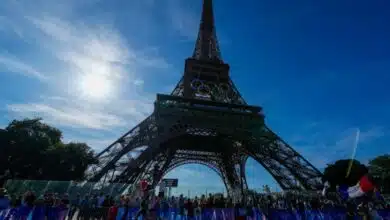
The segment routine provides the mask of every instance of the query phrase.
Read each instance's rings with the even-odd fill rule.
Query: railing
[[[120,220],[124,219],[133,220],[153,219],[170,220],[232,220],[236,219],[257,220],[264,220],[268,219],[273,220],[299,220],[303,219],[312,220],[317,219],[338,220],[351,219],[358,220],[362,219],[385,220],[390,219],[390,210],[379,210],[368,213],[360,213],[358,212],[348,213],[343,209],[337,209],[317,211],[307,210],[303,212],[271,209],[268,213],[263,213],[258,209],[195,209],[189,213],[186,209],[173,209],[171,208],[163,210],[154,209],[143,211],[137,208],[119,207],[114,206],[109,208],[75,207],[68,208],[64,206],[48,207],[42,205],[38,205],[33,207],[23,206],[16,208],[11,208],[0,210],[0,220],[11,219],[41,219],[54,220],[77,219],[104,219],[111,220],[115,219]]]
[[[13,195],[21,195],[28,191],[32,191],[38,197],[43,195],[48,192],[62,194],[68,194],[70,198],[75,198],[76,194],[82,197],[86,195],[99,194],[110,195],[108,196],[116,197],[121,194],[125,194],[128,192],[134,192],[129,184],[117,183],[86,182],[64,181],[29,180],[8,180],[5,185],[8,194]],[[187,186],[183,185],[176,188],[171,188],[171,196],[177,196],[182,194],[186,197],[190,197],[201,196],[202,194],[206,195],[210,193],[220,193],[224,195],[227,195],[225,187],[207,186]],[[259,189],[253,191],[261,192],[263,190],[259,188]],[[123,192],[124,187],[127,190]]]
[[[28,191],[32,191],[38,197],[42,196],[46,193],[56,193],[60,195],[67,194],[71,200],[78,195],[82,197],[82,198],[87,195],[102,194],[116,198],[122,194],[126,194],[134,191],[129,184],[119,183],[84,182],[66,181],[27,180],[8,180],[5,185],[5,187],[9,195],[15,195],[13,196],[22,195]],[[196,196],[200,197],[201,195],[216,194],[220,194],[227,196],[226,188],[222,187],[202,185],[204,186],[196,186],[182,185],[176,188],[172,188],[166,192],[165,196],[179,196],[181,193],[184,197],[193,198]],[[250,198],[254,194],[264,193],[263,195],[271,195],[274,197],[283,197],[287,194],[293,195],[300,198],[307,198],[318,197],[318,192],[307,191],[303,193],[299,191],[291,191],[268,193],[265,194],[263,188],[254,188],[249,193]]]
[[[74,198],[78,195],[82,196],[103,193],[101,194],[117,197],[124,192],[123,188],[131,191],[130,185],[121,183],[115,184],[111,183],[91,182],[60,181],[21,180],[8,180],[5,185],[8,194],[13,195],[22,195],[28,191],[32,191],[38,197],[42,196],[48,192],[60,194],[68,194],[70,198]]]

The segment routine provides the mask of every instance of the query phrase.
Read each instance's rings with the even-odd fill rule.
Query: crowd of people
[[[182,195],[175,197],[156,196],[152,193],[147,193],[141,197],[129,195],[121,195],[115,198],[111,196],[102,194],[85,195],[81,196],[77,194],[71,197],[67,194],[61,195],[53,193],[46,193],[38,198],[33,192],[28,192],[20,196],[0,194],[0,219],[23,219],[23,215],[32,219],[76,219],[80,220],[95,219],[119,220],[124,219],[201,219],[205,220],[218,219],[254,219],[309,219],[317,216],[317,219],[325,219],[324,215],[331,219],[357,219],[361,217],[368,219],[390,219],[390,206],[383,201],[377,201],[367,196],[351,201],[343,201],[336,198],[316,196],[305,196],[301,194],[287,193],[280,195],[260,194],[248,196],[239,202],[235,201],[231,198],[225,197],[221,194],[187,198]],[[20,218],[10,218],[11,214]]]

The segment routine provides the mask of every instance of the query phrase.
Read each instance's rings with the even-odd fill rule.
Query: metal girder
[[[138,129],[140,131],[131,136],[122,137],[126,144],[118,151],[114,151],[114,155],[110,155],[111,161],[107,162],[103,160],[100,171],[95,173],[91,180],[97,181],[103,177],[105,173],[117,167],[118,162],[130,152],[140,146],[149,146],[136,158],[128,161],[125,168],[114,178],[112,182],[121,182],[135,185],[141,179],[148,179],[155,185],[163,176],[168,171],[181,164],[188,162],[195,162],[206,165],[216,171],[221,177],[230,195],[236,195],[246,191],[248,187],[246,182],[244,165],[246,158],[250,156],[262,165],[275,179],[280,185],[282,189],[288,190],[311,189],[318,189],[321,173],[305,159],[284,142],[263,123],[263,117],[260,113],[261,109],[249,106],[219,104],[202,100],[195,100],[159,95],[155,105],[155,111],[148,121],[154,125],[141,124]]]
[[[292,173],[295,179],[306,189],[310,190],[314,190],[318,189],[322,187],[321,179],[322,175],[320,171],[311,164],[303,157],[284,141],[267,127],[264,125],[264,129],[268,134],[266,138],[269,140],[267,149],[272,156],[277,162],[281,164]],[[264,148],[259,149],[265,149]]]
[[[204,0],[203,3],[201,21],[200,23],[198,35],[193,54],[193,58],[201,60],[214,60],[222,62],[222,59],[217,38],[214,20],[212,4],[212,0]]]
[[[96,156],[100,163],[92,166],[89,170],[88,176],[91,181],[98,181],[106,173],[110,170],[114,169],[120,166],[121,163],[126,163],[132,159],[129,154],[127,157],[123,157],[124,155],[129,153],[133,151],[138,147],[147,146],[152,143],[150,141],[155,134],[157,129],[155,124],[153,114],[143,121],[114,142],[106,148]]]
[[[244,105],[248,104],[246,102],[235,85],[230,79],[218,81],[210,80],[201,76],[200,74],[195,73],[188,77],[190,82],[185,83],[184,77],[179,81],[170,95],[175,96],[184,97],[184,92],[189,86],[192,91],[191,98],[196,99],[206,100],[224,103],[239,104]],[[196,68],[194,67],[186,67],[189,68]],[[191,65],[190,63],[186,65]],[[197,67],[200,69],[202,67]]]

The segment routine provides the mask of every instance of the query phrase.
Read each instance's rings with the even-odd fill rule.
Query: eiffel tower
[[[221,177],[229,195],[237,195],[242,196],[248,189],[245,173],[245,164],[249,156],[261,164],[272,176],[278,183],[283,190],[318,190],[321,186],[321,180],[322,174],[311,164],[265,125],[264,118],[261,107],[248,105],[240,94],[229,76],[229,65],[223,61],[221,55],[217,39],[212,6],[212,0],[203,0],[201,20],[193,56],[185,60],[184,74],[179,82],[170,95],[157,94],[152,114],[97,155],[100,163],[93,167],[89,181],[97,182],[103,179],[113,183],[137,184],[142,179],[148,180],[154,187],[165,174],[179,166],[191,163],[206,165],[214,171]],[[129,156],[138,151],[139,156],[133,159]]]

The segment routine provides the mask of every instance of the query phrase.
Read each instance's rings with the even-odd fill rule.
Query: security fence
[[[5,185],[8,194],[15,195],[20,195],[28,191],[33,191],[37,197],[41,196],[48,192],[60,194],[68,194],[70,198],[74,198],[77,194],[83,197],[87,195],[100,194],[108,195],[116,198],[123,194],[139,195],[140,187],[139,185],[133,185],[118,183],[85,182],[67,181],[57,181],[35,180],[8,180]],[[186,197],[192,197],[211,194],[221,194],[225,196],[227,195],[226,189],[224,187],[208,186],[180,186],[176,188],[167,188],[161,191],[164,191],[166,196],[178,196],[182,194]],[[157,194],[160,190],[158,186],[156,189]],[[258,188],[257,192],[262,192],[262,189]]]
[[[32,191],[38,197],[43,196],[45,193],[68,194],[70,198],[74,198],[77,194],[83,197],[87,195],[98,194],[96,193],[117,197],[120,195],[129,191],[133,191],[131,187],[127,184],[122,184],[114,183],[106,184],[91,182],[62,181],[51,181],[29,180],[8,180],[5,185],[6,190],[9,195],[21,195],[28,191]]]

